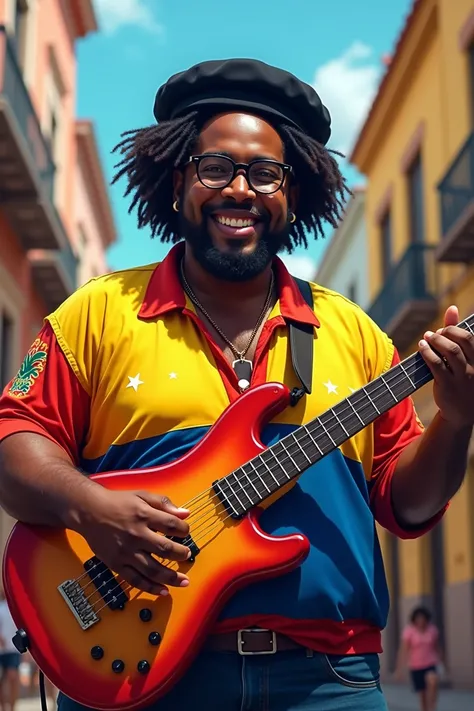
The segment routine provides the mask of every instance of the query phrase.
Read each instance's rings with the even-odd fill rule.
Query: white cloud
[[[95,0],[95,7],[98,15],[100,27],[105,32],[110,34],[123,27],[132,25],[140,27],[154,33],[162,33],[163,28],[155,19],[151,10],[147,5],[145,0]]]
[[[287,268],[293,276],[306,280],[313,280],[316,272],[316,262],[308,256],[282,254],[281,257]]]
[[[313,84],[323,102],[329,109],[332,119],[332,132],[330,142],[330,147],[347,154],[351,149],[375,96],[383,67],[381,63],[375,60],[372,48],[361,42],[356,41],[338,57],[332,59],[317,69]]]

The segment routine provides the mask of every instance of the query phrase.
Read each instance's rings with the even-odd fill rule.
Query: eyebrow
[[[203,155],[217,155],[228,158],[236,162],[237,162],[232,154],[228,152],[224,151],[205,151],[200,154]],[[281,163],[285,162],[278,159],[267,155],[258,155],[254,157],[249,162],[257,160],[266,161],[270,160]]]

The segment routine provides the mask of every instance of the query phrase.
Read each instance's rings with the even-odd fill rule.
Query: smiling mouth
[[[218,224],[223,225],[228,227],[239,228],[253,227],[257,222],[257,220],[253,218],[241,218],[227,217],[219,215],[212,216]]]

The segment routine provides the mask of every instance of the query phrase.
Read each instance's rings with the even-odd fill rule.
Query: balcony
[[[27,252],[35,288],[42,297],[49,312],[54,310],[77,288],[77,268],[78,262],[68,242],[66,247],[61,250],[31,250]]]
[[[438,312],[435,255],[434,246],[421,243],[413,243],[408,248],[401,259],[391,270],[382,289],[369,310],[369,315],[392,339],[399,350],[403,352],[417,339],[421,337]]]
[[[0,25],[0,207],[5,213],[25,249],[67,249],[67,240],[61,220],[54,208],[52,200],[55,168],[47,142],[41,131],[40,125],[19,67],[13,40],[8,35],[4,26]]]
[[[440,198],[442,235],[436,251],[436,256],[439,262],[461,262],[466,263],[474,261],[474,132],[469,137],[461,149],[438,187]]]

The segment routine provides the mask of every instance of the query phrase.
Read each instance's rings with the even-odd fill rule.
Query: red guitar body
[[[213,492],[212,483],[235,470],[264,450],[259,437],[262,426],[289,404],[289,391],[284,385],[269,383],[248,391],[232,404],[202,440],[187,455],[165,466],[133,471],[123,471],[94,475],[94,480],[107,488],[115,490],[146,490],[167,495],[175,504],[189,507],[191,534],[200,550],[194,561],[179,565],[179,569],[189,575],[191,585],[182,589],[170,587],[170,596],[155,597],[122,583],[128,598],[122,609],[109,609],[94,585],[93,574],[85,572],[84,563],[94,556],[85,540],[75,532],[16,524],[6,546],[3,571],[4,590],[16,625],[27,633],[32,656],[51,682],[72,699],[89,707],[113,711],[138,709],[153,703],[175,684],[196,656],[226,601],[240,588],[250,583],[288,572],[300,564],[309,552],[309,543],[303,535],[294,535],[278,538],[265,534],[258,526],[258,509],[254,509],[242,519],[233,519]],[[117,659],[123,662],[123,669],[112,668]],[[142,620],[145,608],[152,619]]]

